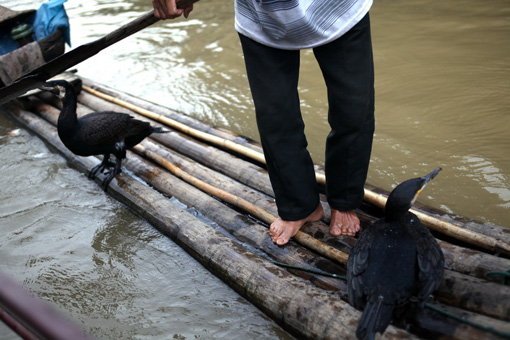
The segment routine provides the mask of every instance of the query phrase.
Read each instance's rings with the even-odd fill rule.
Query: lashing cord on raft
[[[485,326],[449,312],[442,309],[429,303],[425,303],[425,307],[465,324],[469,325],[505,338],[510,339],[510,333],[497,330],[489,326]],[[346,281],[348,277],[312,268],[307,268],[288,264],[276,261],[266,256],[265,257],[267,260],[276,265],[281,267],[298,270],[320,275],[340,279]],[[502,284],[507,284],[505,279],[510,278],[510,271],[502,272],[496,271],[486,272],[486,276],[494,278],[502,278]],[[417,301],[417,298],[411,298],[410,301]]]
[[[266,259],[274,264],[278,266],[287,268],[292,269],[299,270],[324,276],[340,279],[346,281],[347,277],[340,275],[328,272],[313,268],[308,268],[297,266],[292,265],[276,261],[266,256]]]
[[[486,273],[485,272],[485,276],[492,278],[499,279],[501,279],[501,284],[506,285],[510,285],[510,270],[508,271],[490,271]]]
[[[426,307],[439,313],[454,319],[467,325],[475,327],[494,334],[505,338],[510,339],[510,333],[497,330],[489,326],[485,326],[478,323],[476,323],[465,318],[446,311],[440,308],[429,303],[425,303]]]

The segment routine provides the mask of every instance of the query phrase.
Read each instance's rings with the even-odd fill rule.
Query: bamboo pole
[[[257,151],[262,152],[256,141],[248,140],[244,137],[227,130],[215,128],[200,121],[194,118],[167,108],[128,94],[102,84],[98,84],[86,78],[80,77],[84,84],[97,90],[128,102],[132,104],[169,117],[196,129],[224,138],[225,138],[253,149]],[[510,235],[508,232],[508,228],[486,223],[481,223],[473,220],[469,220],[464,217],[450,214],[440,210],[421,204],[417,202],[415,208],[426,213],[436,217],[441,220],[452,222],[454,225],[492,237],[505,243],[510,244]],[[118,105],[110,103],[104,100],[82,91],[79,97],[79,101],[84,101],[85,105],[89,105],[90,98],[97,98],[97,109],[101,109],[101,106],[116,110],[124,110],[132,114],[133,111],[125,109]],[[378,188],[373,188],[367,184],[364,188],[383,196],[390,194]],[[325,210],[325,222],[329,222],[329,207],[326,203],[322,205]],[[364,215],[364,210],[358,210],[358,214],[361,219]],[[320,169],[316,172],[323,173]],[[327,200],[321,198],[324,202]],[[99,106],[99,101],[102,102]]]
[[[434,292],[434,296],[440,301],[449,305],[456,306],[461,306],[465,309],[477,312],[481,312],[484,314],[501,320],[510,321],[510,287],[501,284],[490,282],[483,283],[477,278],[450,271],[443,279],[438,289]],[[472,289],[476,286],[479,289]],[[484,295],[483,299],[480,295]]]
[[[287,244],[285,252],[276,251],[281,247],[268,247],[266,241],[267,235],[267,229],[257,224],[244,225],[244,221],[238,219],[234,221],[225,219],[225,212],[218,216],[211,213],[211,209],[216,210],[229,209],[217,200],[207,201],[208,210],[203,215],[219,224],[226,230],[237,238],[268,253],[277,260],[284,261],[290,264],[298,266],[313,267],[315,262],[322,261],[323,267],[325,259],[316,257],[316,253],[301,251],[304,249],[292,244]],[[153,163],[152,166],[139,164],[143,159],[133,159],[131,152],[128,152],[128,156],[123,165],[142,179],[146,181],[165,194],[172,196],[176,195],[176,192],[184,192],[192,197],[186,200],[182,195],[177,194],[179,200],[184,200],[185,204],[196,206],[207,199],[205,197],[199,197],[191,195],[192,190],[188,189],[182,189],[179,185],[174,184],[172,188],[168,189],[170,182],[160,182],[158,174],[158,168],[154,168]],[[37,99],[31,97],[31,105],[37,114],[55,126],[56,126],[59,112],[56,108]],[[322,288],[336,290],[341,289],[334,281],[326,279],[322,277],[317,277],[313,280]],[[164,148],[160,145],[158,146],[153,142],[146,140],[142,141],[144,148],[154,152],[155,147]],[[244,207],[249,215],[256,216],[256,212],[252,211],[251,207],[257,207],[254,203],[250,206],[246,205]],[[345,269],[331,265],[330,270],[335,273]],[[85,107],[79,107],[78,110],[83,112],[92,111]],[[234,196],[231,200],[232,204],[237,200]],[[181,169],[180,173],[187,173]],[[191,179],[194,176],[186,176]]]
[[[147,158],[158,164],[169,171],[177,177],[182,179],[197,188],[226,202],[246,211],[247,211],[255,217],[264,222],[270,224],[276,219],[276,216],[257,206],[237,196],[231,194],[205,182],[185,172],[180,168],[161,156],[154,152],[149,150],[141,144],[137,144],[133,149]]]
[[[272,214],[277,216],[277,208],[273,197],[261,192],[257,188],[253,188],[233,179],[227,175],[210,168],[171,149],[166,147],[162,144],[157,142],[151,138],[144,140],[143,145],[182,169],[184,171],[206,182],[222,189],[242,198]]]
[[[156,153],[145,148],[142,144],[138,144],[133,149],[165,168],[176,176],[182,179],[203,191],[237,207],[244,210],[265,223],[270,224],[276,219],[276,216],[257,206],[247,201],[242,198],[215,187],[187,173]],[[325,244],[301,231],[298,232],[293,239],[300,244],[311,249],[328,258],[342,264],[347,264],[348,254],[347,254],[335,248]],[[56,124],[58,114],[54,112],[47,118],[54,124]],[[46,107],[46,111],[51,109]]]
[[[236,180],[269,196],[274,197],[274,193],[268,178],[267,171],[258,165],[236,156],[215,146],[202,142],[183,133],[172,130],[168,133],[150,135],[152,139],[165,146],[208,167],[226,175]],[[153,121],[142,115],[87,93],[83,91],[79,96],[79,101],[89,107],[95,110],[110,110],[128,113],[138,119],[147,121],[164,128],[167,126],[157,122]]]
[[[292,242],[285,247],[284,253],[280,253],[280,247],[276,247],[268,238],[264,228],[253,223],[249,223],[241,227],[238,225],[247,221],[239,217],[228,218],[230,208],[221,205],[219,201],[196,189],[192,188],[180,187],[171,179],[172,175],[168,173],[162,173],[159,168],[147,163],[146,158],[128,156],[127,168],[136,175],[147,181],[158,190],[174,197],[186,205],[190,205],[204,214],[208,218],[223,226],[227,231],[243,242],[263,250],[273,255],[281,256],[283,261],[289,263],[302,260],[303,254],[291,255],[295,248]],[[498,284],[487,285],[485,280],[471,279],[469,285],[465,284],[464,276],[447,270],[444,276],[444,283],[441,288],[440,296],[444,296],[451,300],[451,296],[455,296],[455,305],[459,308],[466,308],[474,312],[486,315],[496,315],[501,312],[504,307],[500,302],[508,297],[509,289]],[[430,316],[420,314],[420,318],[416,320],[420,335],[425,331],[434,331],[449,332],[444,329],[450,328],[448,320],[437,321],[437,315],[432,316],[434,327],[430,327]],[[495,329],[506,330],[505,322],[490,319]],[[346,285],[340,284],[337,292],[343,299],[347,301]],[[455,314],[461,314],[471,319],[476,320],[480,314],[470,315],[463,309]],[[323,287],[327,281],[323,280],[318,284],[319,278],[309,278],[313,283]],[[325,263],[318,261],[317,265],[324,269]],[[471,335],[475,340],[481,337],[474,336],[471,328]],[[460,339],[466,339],[471,337],[460,336]],[[479,300],[484,302],[478,307]],[[192,192],[198,191],[199,195]]]
[[[263,164],[265,164],[265,159],[263,154],[233,142],[189,127],[181,123],[164,116],[134,105],[86,86],[82,86],[84,90],[98,97],[116,104],[143,115],[154,120],[169,126],[189,135],[210,143],[229,149]],[[455,238],[467,243],[498,253],[502,252],[510,256],[510,245],[495,238],[462,228],[456,225],[429,215],[415,209],[409,209],[419,217],[423,224],[433,230]],[[364,188],[364,200],[383,209],[388,198]],[[317,172],[316,177],[319,184],[325,185],[326,182],[325,175]]]
[[[149,183],[151,187],[169,197],[173,197],[186,206],[190,207],[217,225],[240,242],[250,248],[266,254],[272,259],[291,265],[307,268],[320,268],[334,274],[345,275],[346,266],[321,256],[296,242],[290,242],[284,247],[276,246],[271,240],[267,231],[267,226],[263,226],[259,221],[246,214],[232,205],[226,203],[184,181],[136,152],[128,151],[128,156],[124,165],[132,173],[143,181]],[[321,288],[338,294],[347,301],[347,290],[344,282],[340,280],[303,271],[289,270],[297,276],[309,281]]]
[[[203,222],[136,179],[125,173],[121,173],[110,183],[107,192],[142,216],[164,234],[173,239],[197,260],[221,279],[292,333],[304,339],[333,339],[340,335],[346,339],[356,339],[354,332],[360,313],[346,302],[335,296],[309,284],[286,271],[261,258]],[[33,114],[19,109],[15,116],[30,129],[39,135],[66,157],[72,165],[81,171],[86,171],[99,162],[95,157],[82,157],[72,154],[60,141],[54,127],[49,127],[50,123],[33,119]],[[397,339],[406,338],[413,339],[417,337],[403,330],[390,325],[384,334],[387,339]],[[104,175],[100,174],[95,180],[100,181]]]
[[[419,320],[427,324],[425,330],[418,327],[416,323],[410,322],[406,324],[407,330],[413,333],[418,333],[423,339],[434,339],[453,338],[466,339],[470,338],[487,340],[490,339],[499,340],[503,338],[490,333],[480,328],[474,328],[467,324],[461,324],[445,337],[445,330],[452,319],[444,316],[439,318],[437,312],[429,308],[425,308],[416,312],[414,319]],[[438,308],[452,315],[461,316],[470,321],[497,331],[501,333],[505,333],[510,334],[510,323],[474,313],[445,304],[433,301],[428,303],[435,308]]]
[[[227,139],[262,153],[262,148],[259,143],[245,136],[240,135],[232,131],[221,128],[215,127],[202,121],[187,115],[178,112],[166,107],[142,99],[102,84],[98,84],[91,80],[80,76],[83,84],[100,92],[130,103],[134,105],[162,115],[168,117],[193,128],[219,137]],[[83,90],[79,96],[79,100],[82,101],[81,94],[89,94]],[[102,100],[105,104],[108,101]],[[119,109],[121,106],[116,105]]]
[[[445,268],[481,278],[486,280],[485,273],[489,271],[498,271],[508,266],[508,260],[488,254],[454,245],[443,241],[439,241],[445,257]],[[193,167],[188,163],[186,172],[195,174],[194,177],[201,177],[203,181],[207,181],[209,184],[214,183],[215,187],[219,184],[225,188],[230,188],[227,179],[238,184],[241,187],[235,190],[239,193],[237,196],[244,194],[251,200],[257,192],[252,190],[224,175],[225,178],[218,177],[214,171],[210,169],[197,164]],[[330,237],[328,233],[324,233],[325,225],[320,222],[306,224],[306,225],[301,229],[311,236],[316,238],[329,245],[348,252],[349,247],[345,247],[344,242],[353,244],[356,239],[350,237],[336,238]],[[178,162],[182,170],[184,156],[169,150],[165,150],[163,146],[145,139],[142,143],[144,147],[156,153],[160,156],[175,163]],[[32,104],[35,110],[45,118],[56,125],[59,110],[32,98]],[[264,198],[260,198],[251,203],[256,207],[264,203]],[[78,110],[82,112],[87,112],[92,110],[79,104]],[[208,171],[202,174],[194,168],[203,168]],[[246,210],[248,214],[256,216],[256,212]],[[371,218],[365,223],[370,223],[373,218]],[[189,202],[189,204],[196,204],[196,202]]]
[[[477,308],[478,303],[477,299],[483,300],[485,302],[481,305],[484,309],[491,308],[500,308],[505,305],[500,302],[505,301],[509,298],[508,293],[508,287],[494,284],[483,284],[487,289],[480,288],[475,288],[480,282],[480,280],[472,280],[469,285],[463,286],[461,284],[460,289],[453,288],[459,284],[466,280],[460,276],[456,277],[451,275],[447,272],[445,276],[446,281],[442,284],[451,290],[445,295],[450,298],[450,295],[456,296],[459,303],[466,303],[471,304],[471,307]],[[124,176],[119,176],[118,181],[114,181],[115,185],[119,182],[121,186],[125,184],[126,180]],[[147,198],[145,192],[136,193],[140,195],[142,201],[146,200],[150,201],[150,198]],[[136,211],[140,210],[142,215],[146,211],[144,207],[136,206],[132,208]],[[37,128],[36,124],[30,123],[29,125],[32,129]],[[55,139],[57,140],[56,133],[53,133]],[[475,294],[468,289],[474,289]],[[489,310],[488,313],[495,313]],[[90,164],[88,168],[93,167]],[[187,228],[179,228],[183,230]],[[451,328],[449,332],[452,332]],[[140,202],[135,203],[139,204]]]
[[[490,284],[483,283],[478,279],[471,278],[469,280],[457,273],[447,271],[444,276],[443,283],[440,290],[438,290],[439,295],[443,300],[452,299],[453,295],[457,305],[461,305],[467,309],[486,314],[492,317],[501,318],[505,319],[509,318],[507,307],[497,302],[503,300],[510,299],[510,288],[494,283]],[[262,210],[250,203],[189,175],[154,152],[148,150],[140,144],[134,147],[137,152],[166,169],[176,176],[191,184],[197,188],[226,202],[252,213],[260,219],[269,223],[277,217]],[[304,233],[300,231],[293,239],[300,244],[315,251],[323,256],[341,263],[346,263],[348,255],[324,244]],[[482,283],[485,288],[491,285],[491,293],[484,295],[483,301],[473,300],[465,297],[471,295],[470,288],[477,286],[481,287]]]
[[[276,219],[276,216],[239,197],[217,188],[188,174],[181,169],[154,152],[148,150],[139,143],[133,148],[138,152],[168,170],[176,176],[182,179],[203,191],[248,212],[260,220],[270,224]],[[337,249],[327,245],[299,230],[293,238],[298,243],[309,248],[326,257],[343,264],[347,264],[348,254],[344,253]]]
[[[472,275],[486,280],[485,273],[489,271],[498,271],[509,266],[508,260],[485,253],[468,249],[443,241],[439,240],[439,243],[445,256],[445,268],[466,274]],[[149,140],[145,140],[142,144],[147,149],[153,151],[163,158],[172,162],[175,164],[179,163],[179,167],[184,171],[201,178],[205,181],[216,186],[220,186],[236,192],[235,196],[241,196],[247,200],[253,199],[257,192],[245,186],[241,186],[237,189],[232,188],[227,181],[228,177],[224,180],[215,176],[215,172],[208,169],[207,173],[202,173],[198,164],[191,165],[179,158],[179,154],[166,150],[163,146]],[[323,223],[317,222],[307,224],[301,229],[309,235],[337,248],[341,246],[346,247],[340,242],[329,243],[333,240],[338,241],[338,238],[330,237],[328,233],[324,233],[324,229],[328,227]],[[256,199],[252,205],[256,207],[262,207],[265,199]],[[356,239],[349,237],[343,237],[341,241],[346,241],[354,243]],[[257,214],[250,210],[245,211],[254,216]],[[373,216],[370,220],[365,221],[365,223],[371,223]],[[268,206],[263,209],[267,211]],[[273,208],[273,204],[268,207]],[[249,209],[245,205],[244,209]]]
[[[424,225],[433,230],[478,247],[490,250],[496,253],[502,253],[510,256],[510,244],[489,236],[477,232],[462,228],[449,222],[442,220],[418,210],[411,208],[410,211],[416,215]],[[388,198],[369,190],[365,189],[365,200],[368,202],[380,207],[384,207]]]
[[[260,163],[265,164],[265,159],[263,154],[239,144],[233,142],[229,140],[212,135],[190,127],[175,120],[131,104],[93,89],[83,85],[84,90],[98,97],[116,104],[138,113],[146,117],[159,122],[194,137],[217,146],[231,150],[250,158]]]

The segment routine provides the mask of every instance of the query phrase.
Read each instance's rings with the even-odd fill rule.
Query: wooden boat
[[[47,62],[63,54],[65,50],[65,38],[62,31],[58,29],[44,38],[35,41],[31,38],[33,31],[31,27],[29,18],[33,17],[36,11],[35,10],[13,11],[3,6],[0,6],[0,37],[12,36],[12,43],[20,47],[6,54],[0,55],[0,88],[10,84],[17,79]]]
[[[274,246],[268,235],[267,226],[275,218],[276,209],[260,146],[256,142],[222,129],[217,129],[192,118],[83,78],[75,77],[73,81],[84,84],[79,97],[78,115],[99,110],[111,110],[129,113],[135,117],[169,129],[170,133],[153,135],[134,148],[123,165],[128,169],[116,177],[109,186],[107,193],[125,204],[182,247],[214,274],[298,338],[311,339],[355,339],[355,330],[361,313],[348,304],[344,276],[350,247],[357,241],[354,237],[333,238],[326,232],[330,214],[325,203],[326,214],[322,221],[307,224],[289,244],[283,247]],[[445,272],[443,281],[424,309],[393,323],[383,335],[388,339],[416,338],[435,339],[502,339],[510,337],[510,287],[504,284],[510,265],[510,230],[499,226],[483,224],[437,210],[417,203],[413,210],[436,236],[445,256]],[[2,106],[2,111],[38,135],[66,158],[71,166],[86,173],[100,161],[94,157],[78,157],[66,149],[58,138],[55,127],[61,101],[49,93],[40,93]],[[387,192],[367,185],[364,204],[358,212],[364,229],[381,215]],[[323,174],[317,169],[317,181],[322,184]]]

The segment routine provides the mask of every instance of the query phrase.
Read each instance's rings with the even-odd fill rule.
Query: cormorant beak
[[[418,196],[428,183],[437,176],[442,169],[443,168],[437,168],[430,173],[422,177],[421,178],[423,182],[421,189],[419,189],[416,196]]]
[[[59,95],[60,93],[60,89],[59,91],[58,86],[49,86],[44,84],[40,86],[39,89],[44,91],[48,91],[54,94],[55,95]]]
[[[432,179],[436,177],[438,173],[443,169],[441,168],[437,168],[427,175],[424,176],[420,178],[422,182],[422,186],[421,187],[416,193],[411,203],[412,204],[414,204],[420,194],[426,186]]]

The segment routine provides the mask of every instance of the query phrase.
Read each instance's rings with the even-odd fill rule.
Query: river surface
[[[291,338],[288,334],[202,267],[176,245],[103,192],[97,185],[66,165],[65,161],[28,132],[21,129],[18,135],[8,136],[17,126],[0,114],[0,233],[0,269],[34,293],[54,305],[94,336],[103,339],[243,339]],[[368,183],[389,190],[403,180],[425,174],[439,166],[444,169],[420,197],[421,201],[441,209],[481,221],[510,227],[510,111],[510,2],[503,0],[484,1],[462,0],[456,2],[381,0],[375,3],[371,13],[376,79],[376,130]],[[190,18],[160,22],[110,47],[75,67],[82,76],[258,140],[251,98],[237,35],[233,27],[233,1],[203,0],[196,4]],[[72,48],[99,38],[151,9],[150,1],[70,0],[65,5],[70,18]],[[311,51],[302,51],[300,94],[310,151],[316,163],[324,163],[324,140],[328,132],[325,87]],[[15,9],[37,8],[42,1],[2,0],[2,5]],[[0,339],[17,339],[8,329],[0,325]]]

